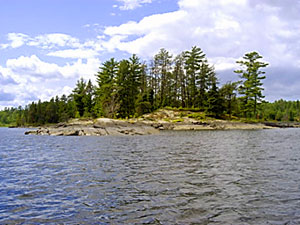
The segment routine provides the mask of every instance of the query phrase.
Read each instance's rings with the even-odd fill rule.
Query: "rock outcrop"
[[[127,121],[116,120],[103,118],[101,118],[94,121],[89,120],[87,121],[74,120],[69,123],[63,123],[47,127],[41,127],[37,129],[24,132],[27,135],[31,134],[40,135],[66,136],[94,136],[117,135],[143,135],[156,134],[160,132],[153,127],[146,124],[140,123],[131,123]]]
[[[194,114],[191,112],[184,112],[172,110],[158,110],[156,112],[146,115],[139,119],[117,120],[105,118],[101,118],[93,120],[84,120],[74,119],[67,123],[62,123],[46,127],[41,127],[37,129],[28,131],[24,134],[46,135],[63,136],[94,136],[117,135],[142,135],[157,134],[161,131],[168,130],[174,130],[178,131],[183,130],[243,130],[266,129],[270,129],[276,127],[290,127],[285,124],[263,123],[246,123],[235,121],[220,120],[207,118],[205,119],[197,118],[202,115]]]

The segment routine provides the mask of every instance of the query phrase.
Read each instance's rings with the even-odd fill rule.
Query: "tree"
[[[171,70],[172,60],[172,55],[166,50],[162,48],[159,53],[154,56],[154,68],[155,80],[161,85],[157,85],[159,86],[158,94],[159,102],[159,107],[161,107],[166,106],[170,104],[170,98],[171,86],[173,82]]]
[[[89,117],[92,116],[93,106],[94,106],[93,97],[93,91],[94,89],[90,79],[87,83],[86,85],[83,100],[82,98],[84,105],[84,115],[85,117]]]
[[[231,119],[234,106],[235,104],[236,106],[236,94],[238,83],[239,82],[228,82],[222,86],[220,90],[220,93],[222,97],[224,100],[224,107],[226,111],[229,115],[230,120]]]
[[[241,84],[239,87],[239,93],[243,96],[241,97],[243,104],[243,111],[245,116],[254,115],[256,118],[257,114],[257,107],[262,101],[264,97],[261,92],[264,90],[262,80],[266,78],[263,74],[266,73],[260,70],[260,69],[265,67],[269,64],[259,61],[262,57],[256,52],[246,53],[243,59],[245,60],[237,61],[239,65],[245,69],[233,71],[238,74],[239,74],[241,79],[242,79]]]
[[[217,80],[215,71],[214,66],[210,66],[207,61],[207,59],[204,59],[201,64],[199,73],[197,77],[197,85],[199,86],[199,90],[197,96],[196,104],[198,108],[204,109],[207,105],[208,98],[207,93],[207,91],[213,88],[214,87],[212,86],[217,84]]]
[[[73,97],[75,102],[76,108],[78,112],[80,117],[82,117],[84,114],[85,109],[85,105],[84,101],[86,89],[86,83],[82,77],[81,79],[77,81],[75,89],[73,91]]]
[[[181,107],[185,107],[187,102],[186,95],[187,90],[186,89],[187,85],[187,81],[186,76],[184,69],[184,53],[182,53],[175,57],[174,62],[175,65],[174,66],[173,74],[175,81],[174,92],[175,98],[175,102],[179,104],[180,101],[181,103]],[[180,106],[178,105],[177,105],[175,106]]]
[[[197,79],[201,79],[199,76],[201,64],[204,59],[205,59],[205,55],[202,50],[198,47],[194,46],[195,47],[192,47],[191,51],[186,51],[185,54],[185,68],[187,76],[188,82],[187,96],[188,98],[188,107],[194,107],[196,102],[195,100],[198,93],[197,92]]]
[[[223,102],[221,97],[220,92],[217,86],[218,82],[216,75],[216,74],[214,71],[214,67],[207,67],[207,85],[209,89],[207,95],[207,111],[217,118],[218,117],[222,114],[224,109],[223,106]]]
[[[103,63],[102,67],[100,67],[100,71],[96,74],[98,86],[96,89],[96,105],[95,107],[96,115],[101,116],[114,117],[117,111],[119,106],[118,105],[117,92],[116,79],[118,68],[118,62],[113,58],[111,58],[111,59]]]
[[[128,117],[132,117],[135,113],[138,96],[141,90],[141,79],[144,72],[143,70],[143,66],[140,62],[139,58],[135,54],[128,60],[123,60],[119,63],[119,67],[117,75],[118,99],[120,106],[118,110],[119,115],[118,116],[123,118]]]
[[[59,98],[58,107],[59,122],[64,122],[68,121],[69,118],[68,113],[67,104],[68,100],[66,96],[67,95],[62,95],[60,99]]]

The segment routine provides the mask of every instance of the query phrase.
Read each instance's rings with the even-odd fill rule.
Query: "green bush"
[[[188,118],[191,118],[201,120],[206,118],[206,114],[204,112],[200,112],[198,113],[193,113],[188,115]]]

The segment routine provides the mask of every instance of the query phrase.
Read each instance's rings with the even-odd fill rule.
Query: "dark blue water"
[[[0,128],[0,224],[148,224],[300,224],[300,129],[259,130],[255,131],[210,131],[188,132],[168,132],[155,136],[115,137],[68,137],[24,136],[24,129],[14,129]]]

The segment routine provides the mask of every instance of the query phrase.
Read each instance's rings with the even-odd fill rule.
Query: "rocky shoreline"
[[[196,121],[191,123],[177,122],[179,123],[165,122],[156,122],[146,121],[140,122],[138,121],[134,122],[102,118],[94,121],[91,120],[87,121],[74,121],[71,123],[62,123],[46,127],[40,127],[36,129],[30,130],[25,132],[26,135],[34,134],[35,135],[69,136],[102,136],[113,135],[117,136],[130,135],[146,135],[157,134],[161,131],[166,130],[182,131],[193,130],[233,130],[238,129],[242,130],[267,129],[271,129],[271,126],[267,126],[263,124],[250,124],[237,122],[221,121],[216,121],[204,122]]]
[[[166,130],[182,131],[193,130],[243,130],[266,129],[296,127],[300,127],[300,123],[277,123],[273,122],[255,123],[248,123],[224,120],[208,119],[203,120],[196,118],[191,118],[191,112],[185,112],[185,114],[179,111],[169,110],[161,110],[137,119],[119,120],[104,118],[99,118],[94,120],[90,119],[82,120],[78,119],[74,119],[67,123],[61,123],[45,127],[41,127],[31,130],[25,132],[26,135],[42,135],[65,136],[86,136],[127,135],[146,135],[157,134],[161,131]]]
[[[84,121],[80,120],[74,120],[69,123],[62,123],[46,127],[40,127],[36,129],[27,131],[24,133],[27,135],[31,134],[40,135],[65,136],[95,136],[118,135],[143,135],[156,134],[160,131],[151,126],[145,125],[141,123],[136,123],[134,124],[126,121],[109,119],[103,118],[95,120],[88,120]]]

